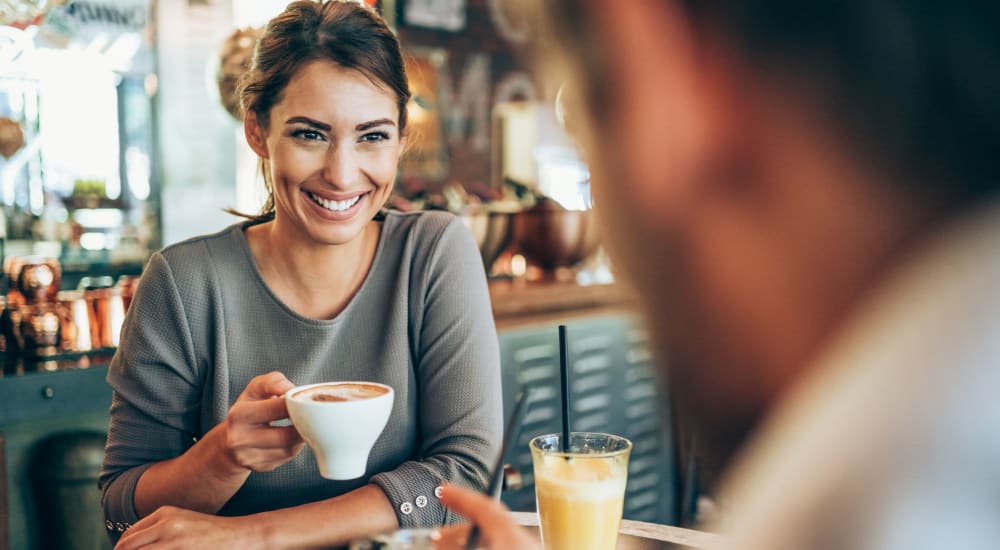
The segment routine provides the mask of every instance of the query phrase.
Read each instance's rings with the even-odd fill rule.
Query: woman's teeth
[[[309,198],[319,205],[331,211],[344,211],[355,205],[363,195],[358,195],[350,199],[341,201],[327,200],[320,197],[310,192],[306,192]]]

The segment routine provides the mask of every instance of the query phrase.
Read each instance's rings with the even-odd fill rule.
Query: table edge
[[[720,535],[691,529],[632,520],[623,519],[621,525],[620,532],[624,534],[667,543],[679,544],[698,549],[709,549],[719,547],[724,538]],[[535,512],[510,512],[519,525],[533,527],[538,527],[538,518]]]

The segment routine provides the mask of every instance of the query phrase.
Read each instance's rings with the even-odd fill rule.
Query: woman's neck
[[[342,311],[361,287],[373,263],[381,231],[381,222],[372,221],[351,241],[337,245],[318,243],[277,218],[271,222],[252,226],[246,232],[252,253],[265,282],[279,299],[295,312],[305,317],[317,319],[331,319]]]

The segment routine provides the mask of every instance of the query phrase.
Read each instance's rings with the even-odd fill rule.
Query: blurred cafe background
[[[249,61],[260,26],[284,7],[286,0],[0,0],[0,259],[3,263],[0,344],[3,364],[0,393],[0,548],[108,548],[96,484],[107,426],[110,390],[103,380],[137,279],[150,252],[195,235],[216,231],[238,220],[222,210],[257,211],[265,198],[254,155],[246,145],[234,95],[236,83]],[[442,209],[461,216],[477,240],[489,279],[502,354],[505,407],[509,412],[520,385],[538,387],[535,403],[506,461],[521,479],[504,491],[504,500],[514,510],[533,510],[534,496],[527,442],[531,436],[559,431],[557,324],[568,324],[575,429],[623,434],[634,442],[624,517],[672,525],[691,524],[698,510],[696,462],[679,459],[679,439],[663,415],[665,389],[654,380],[646,336],[597,241],[597,224],[591,214],[588,171],[561,122],[559,108],[543,98],[519,54],[528,27],[504,0],[366,0],[384,14],[404,44],[414,97],[408,108],[414,137],[401,165],[392,207],[403,210]]]

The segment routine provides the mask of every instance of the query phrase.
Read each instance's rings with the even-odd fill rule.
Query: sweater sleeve
[[[401,527],[436,526],[459,519],[440,505],[438,488],[444,481],[479,489],[486,488],[490,469],[499,452],[502,428],[502,404],[499,347],[482,260],[472,236],[459,220],[452,218],[441,232],[427,264],[423,313],[417,359],[418,402],[420,443],[419,459],[405,462],[394,470],[376,475],[370,480],[383,490],[393,504]]]
[[[107,379],[113,391],[108,438],[100,480],[106,527],[113,540],[138,519],[133,500],[134,490],[141,475],[152,464],[181,455],[193,444],[198,433],[201,388],[202,382],[197,370],[191,335],[176,283],[168,263],[160,253],[154,253],[149,260],[123,325],[119,347],[110,364]]]

